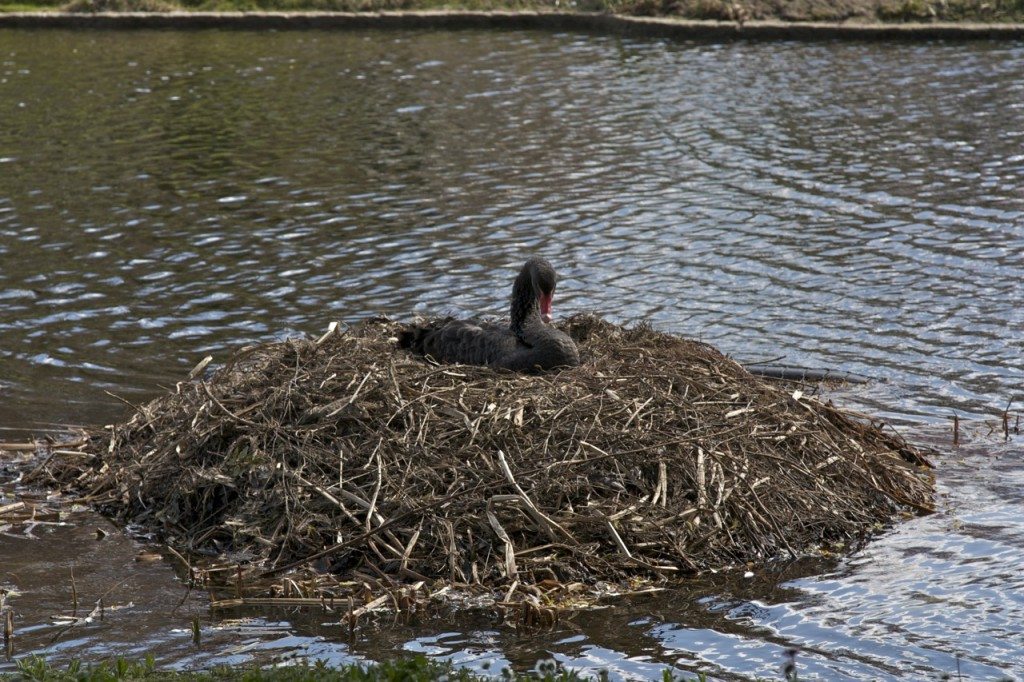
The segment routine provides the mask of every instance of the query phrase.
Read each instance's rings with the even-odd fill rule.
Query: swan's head
[[[552,320],[552,301],[557,281],[557,276],[554,269],[548,261],[539,257],[532,257],[525,264],[522,273],[528,275],[535,296],[540,308],[541,317],[546,324]]]

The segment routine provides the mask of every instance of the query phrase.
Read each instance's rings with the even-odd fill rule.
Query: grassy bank
[[[108,11],[333,11],[430,10],[541,10],[614,13],[635,16],[667,16],[687,19],[738,22],[769,20],[792,22],[812,22],[900,23],[907,22],[968,22],[995,23],[1024,22],[1024,0],[14,0],[10,2],[0,1],[0,11],[66,11],[85,12]]]

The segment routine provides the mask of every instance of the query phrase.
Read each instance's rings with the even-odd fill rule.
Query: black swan
[[[579,364],[579,355],[575,343],[568,335],[547,324],[551,318],[551,306],[557,278],[553,268],[544,258],[532,257],[525,263],[514,282],[511,301],[509,326],[453,320],[404,331],[399,335],[399,346],[442,362],[485,365],[517,371],[545,370]]]

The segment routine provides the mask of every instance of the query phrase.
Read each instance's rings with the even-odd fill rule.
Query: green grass
[[[355,664],[332,669],[322,662],[275,667],[214,668],[208,671],[178,672],[158,669],[150,656],[140,662],[119,658],[87,666],[75,661],[63,669],[52,666],[41,657],[31,656],[17,660],[18,672],[0,675],[0,680],[51,682],[112,682],[122,680],[163,680],[177,682],[216,682],[220,681],[243,682],[412,682],[442,680],[449,682],[480,682],[493,679],[455,668],[448,664],[430,661],[420,656],[361,667]],[[574,672],[558,669],[554,661],[541,661],[533,674],[517,674],[503,670],[499,679],[511,681],[542,680],[546,682],[573,682],[602,678],[583,677]],[[697,677],[679,676],[666,669],[662,676],[663,682],[706,682],[706,676],[700,673]]]

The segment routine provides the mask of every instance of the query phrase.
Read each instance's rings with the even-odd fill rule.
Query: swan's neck
[[[529,273],[523,270],[514,282],[510,310],[510,329],[522,342],[530,344],[531,331],[542,328],[544,324],[541,314],[539,303]]]

